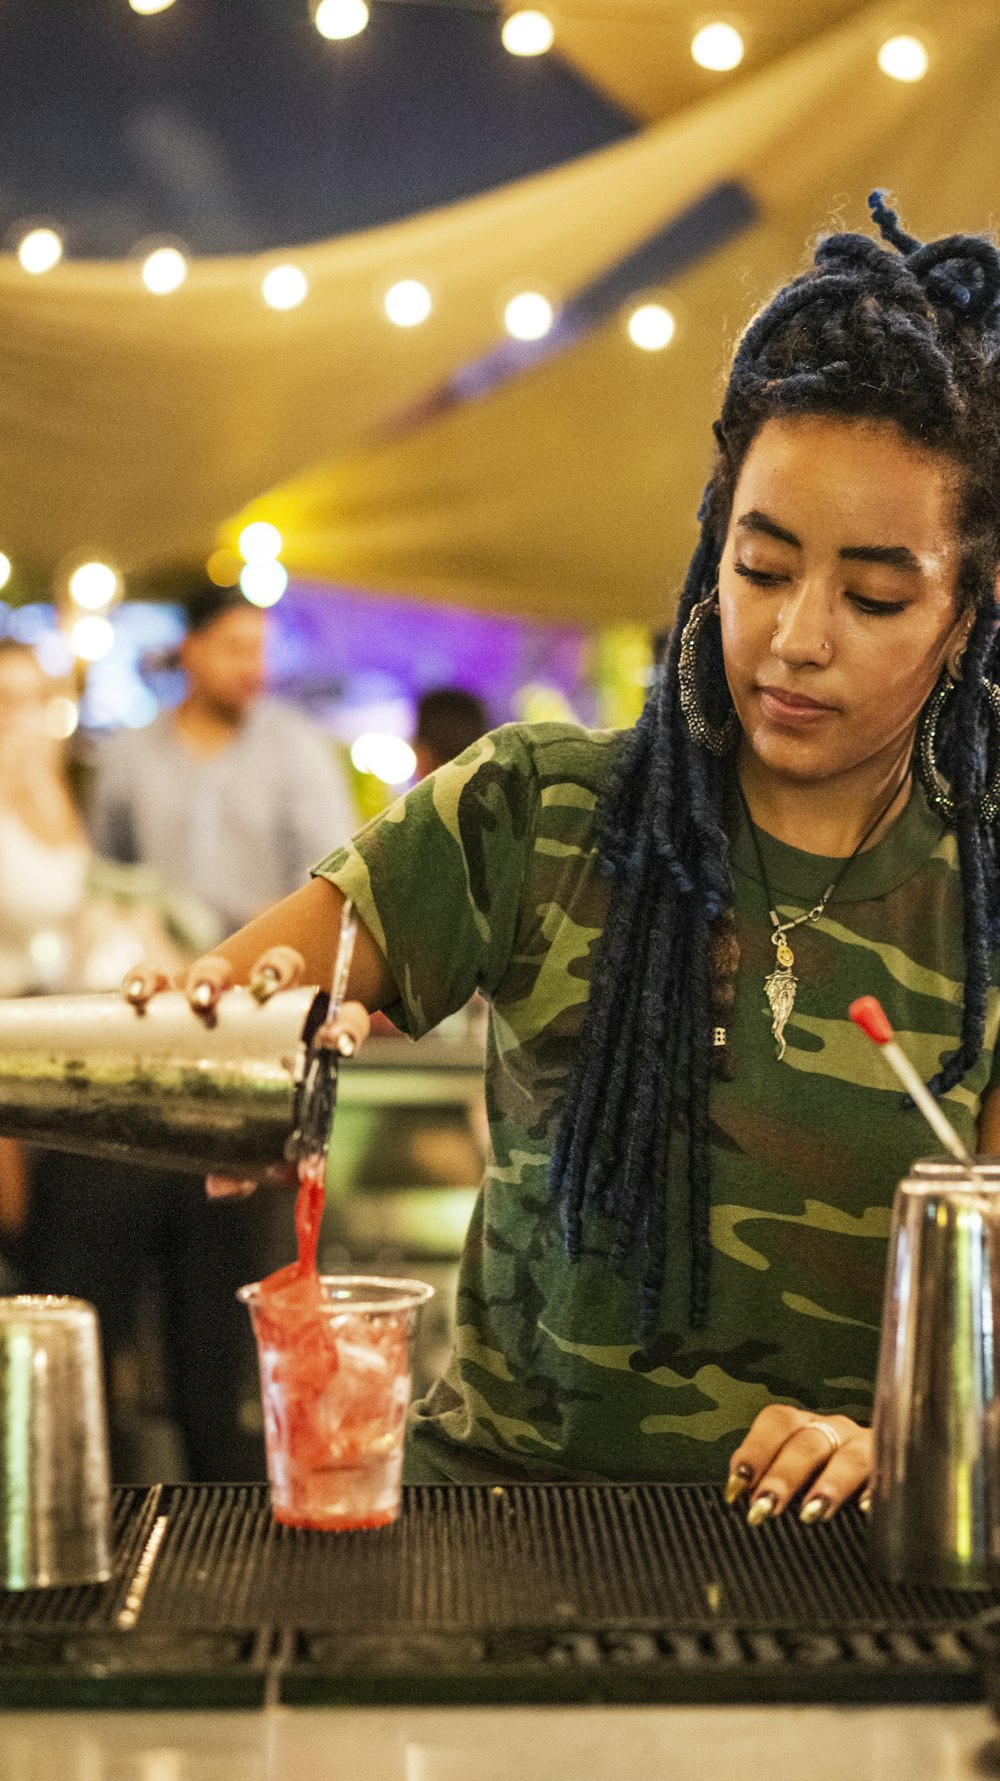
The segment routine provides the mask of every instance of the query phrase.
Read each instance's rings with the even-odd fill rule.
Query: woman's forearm
[[[300,954],[304,962],[303,981],[327,986],[332,976],[344,895],[326,879],[314,878],[304,887],[270,907],[213,949],[211,956],[229,962],[233,983],[246,984],[264,954],[277,947],[290,947]],[[359,922],[347,996],[362,1003],[371,1013],[384,1007],[396,998],[396,986],[381,953],[363,924]],[[189,986],[197,979],[197,963],[185,975]]]

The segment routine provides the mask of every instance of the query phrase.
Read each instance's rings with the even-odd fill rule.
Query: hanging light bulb
[[[288,310],[298,306],[309,292],[308,280],[299,268],[290,264],[274,267],[263,280],[262,293],[267,304],[277,310]]]
[[[152,251],[146,258],[142,267],[142,278],[147,289],[154,294],[169,294],[179,288],[186,278],[188,269],[185,257],[176,247],[164,246]]]
[[[239,584],[245,598],[254,605],[263,608],[271,607],[279,601],[284,593],[288,582],[287,572],[282,564],[274,558],[258,558],[246,563],[240,575]]]
[[[70,635],[72,649],[75,655],[84,661],[93,662],[101,659],[110,652],[114,643],[114,630],[109,620],[102,616],[93,614],[79,619],[73,624]]]
[[[387,292],[384,299],[384,308],[387,318],[396,326],[407,328],[420,325],[431,314],[432,302],[431,293],[423,283],[415,279],[405,279],[397,282]]]
[[[697,65],[714,72],[727,72],[738,66],[744,56],[744,43],[740,34],[733,26],[721,21],[707,24],[696,33],[691,43],[691,54]]]
[[[514,296],[506,305],[504,313],[504,322],[508,333],[514,338],[524,341],[533,341],[543,338],[551,329],[554,318],[553,307],[542,293],[527,291]]]
[[[69,595],[74,604],[88,611],[102,612],[113,600],[118,590],[118,578],[114,570],[108,565],[98,561],[92,561],[82,565],[75,570],[69,581]]]
[[[524,9],[513,13],[507,19],[500,34],[503,47],[512,55],[523,57],[532,57],[544,54],[553,46],[555,32],[551,21],[543,12],[533,9]]]
[[[883,73],[900,82],[909,83],[918,81],[926,74],[929,64],[928,52],[921,40],[911,35],[898,35],[884,42],[878,53],[878,64]]]
[[[221,547],[211,553],[206,562],[206,573],[215,586],[232,587],[237,585],[243,565],[241,558],[236,552]]]
[[[640,306],[632,312],[628,324],[628,332],[633,344],[645,351],[660,351],[669,344],[675,333],[675,321],[670,311],[660,304],[648,303]]]
[[[247,562],[277,558],[281,554],[283,540],[279,529],[267,521],[256,521],[245,526],[239,535],[238,546]]]
[[[139,16],[152,16],[167,9],[173,4],[175,0],[129,0],[130,7]]]
[[[63,247],[59,235],[51,228],[41,227],[29,231],[20,242],[18,249],[18,258],[23,269],[33,275],[40,275],[52,269],[62,257]]]
[[[413,777],[417,764],[415,752],[404,739],[394,735],[377,732],[367,732],[356,739],[350,750],[352,763],[358,772],[374,775],[389,786],[401,785]]]
[[[0,589],[6,586],[12,574],[12,565],[10,560],[4,553],[0,552]]]
[[[319,0],[314,8],[313,19],[317,31],[325,38],[332,41],[343,41],[358,35],[364,30],[369,22],[369,8],[365,0]]]

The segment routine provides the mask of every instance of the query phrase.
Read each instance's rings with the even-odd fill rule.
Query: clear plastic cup
[[[433,1288],[420,1281],[358,1276],[313,1276],[278,1291],[262,1291],[260,1283],[242,1287],[237,1297],[248,1306],[258,1347],[268,1473],[275,1519],[288,1525],[328,1529],[370,1528],[390,1524],[399,1515],[404,1434],[411,1389],[410,1342],[419,1307],[433,1295]]]

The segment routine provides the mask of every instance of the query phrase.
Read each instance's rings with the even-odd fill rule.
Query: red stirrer
[[[915,1068],[896,1043],[892,1027],[879,1002],[874,996],[864,996],[851,1003],[849,1010],[850,1019],[877,1045],[912,1099],[924,1115],[935,1134],[948,1151],[963,1163],[969,1164],[972,1160],[961,1139],[926,1086]]]

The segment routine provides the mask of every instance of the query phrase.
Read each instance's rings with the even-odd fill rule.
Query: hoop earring
[[[735,710],[731,710],[721,725],[710,722],[703,709],[698,688],[697,655],[698,639],[705,624],[719,612],[716,591],[693,606],[681,634],[678,664],[678,679],[680,706],[689,733],[693,741],[714,755],[721,756],[731,751],[735,745],[739,734],[739,723]]]
[[[942,774],[938,765],[936,747],[938,725],[942,714],[956,690],[956,681],[945,671],[931,695],[919,720],[917,755],[920,776],[932,806],[949,826],[954,826],[957,814],[957,807],[950,786]],[[983,680],[982,686],[986,696],[987,717],[991,721],[996,745],[996,761],[991,781],[979,802],[977,816],[981,825],[991,825],[1000,813],[1000,687],[993,681]]]

